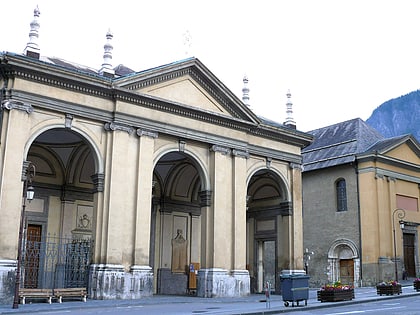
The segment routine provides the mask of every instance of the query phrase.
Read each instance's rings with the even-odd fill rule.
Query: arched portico
[[[155,292],[161,294],[185,294],[196,291],[197,287],[194,272],[193,276],[190,272],[200,268],[201,256],[201,208],[207,204],[207,193],[203,188],[206,182],[205,170],[200,167],[200,163],[188,152],[171,150],[160,156],[153,171],[153,195],[151,225],[150,263],[156,276],[154,280]]]
[[[263,292],[268,282],[273,291],[279,292],[280,287],[279,280],[281,270],[290,268],[290,258],[288,254],[289,243],[289,222],[288,218],[293,212],[287,184],[277,172],[268,168],[260,168],[253,173],[248,180],[247,199],[247,266],[250,273],[251,281],[251,292]]]
[[[24,224],[22,238],[24,243],[21,253],[21,286],[27,288],[61,288],[79,286],[88,286],[88,272],[91,261],[95,206],[94,199],[95,184],[94,180],[99,159],[92,150],[92,146],[78,133],[73,130],[51,126],[30,137],[24,148],[25,158],[22,169],[25,174],[27,165],[31,163],[32,173],[32,185],[35,191],[35,198],[26,204],[23,220]]]

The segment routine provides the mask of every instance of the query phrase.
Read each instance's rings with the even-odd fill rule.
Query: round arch
[[[358,258],[359,256],[356,244],[352,241],[348,239],[339,239],[335,241],[334,241],[332,245],[330,247],[328,253],[328,258],[335,259],[344,258]]]
[[[257,166],[252,169],[250,169],[247,176],[246,183],[247,187],[248,187],[253,176],[259,172],[260,171],[267,171],[272,173],[278,177],[280,184],[281,182],[281,187],[284,191],[286,194],[287,198],[285,199],[290,200],[291,200],[291,192],[288,185],[286,184],[288,183],[286,179],[283,174],[276,169],[274,168],[269,168],[265,165],[261,164],[261,165]]]
[[[155,152],[155,157],[153,163],[153,167],[155,168],[161,158],[167,154],[173,152],[179,153],[183,153],[191,158],[196,167],[199,174],[202,188],[202,190],[210,190],[211,185],[210,183],[210,179],[208,170],[206,166],[195,152],[191,150],[186,149],[182,151],[179,150],[178,146],[172,145],[168,145],[161,148]]]
[[[24,149],[24,157],[27,157],[31,146],[37,137],[44,133],[54,129],[58,129],[67,130],[75,133],[82,137],[87,143],[91,149],[94,154],[92,155],[95,162],[95,173],[104,173],[104,161],[99,149],[94,141],[89,134],[82,129],[76,127],[72,127],[71,129],[64,128],[62,124],[50,124],[52,125],[45,126],[37,130],[29,137]]]

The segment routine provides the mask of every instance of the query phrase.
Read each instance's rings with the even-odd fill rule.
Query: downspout
[[[361,230],[362,232],[361,224],[361,220],[360,201],[360,197],[359,190],[360,192],[359,185],[359,179],[358,162],[356,157],[354,166],[356,177],[356,183],[357,203],[358,214],[359,232],[359,253],[360,257],[359,258],[360,262],[359,273],[359,284],[361,288],[363,285],[363,266],[362,259],[363,261],[362,248],[362,241]]]

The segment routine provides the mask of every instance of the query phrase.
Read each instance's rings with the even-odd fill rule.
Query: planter
[[[396,284],[398,285],[380,285],[376,286],[377,290],[377,294],[382,296],[383,295],[391,295],[398,294],[398,295],[402,293],[402,289],[401,284]]]
[[[318,301],[323,302],[333,302],[350,300],[354,299],[354,289],[348,289],[344,290],[321,290],[317,291],[317,297]]]
[[[418,293],[420,290],[420,281],[414,281],[413,284],[414,288]]]

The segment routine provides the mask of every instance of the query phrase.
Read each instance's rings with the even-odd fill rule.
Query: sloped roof
[[[385,138],[373,128],[368,125],[360,118],[357,118],[307,132],[315,137],[312,144],[302,150],[304,171],[308,171],[335,166],[352,162],[356,159],[356,155],[365,151],[379,141]]]
[[[384,153],[389,150],[395,147],[408,140],[411,136],[407,134],[406,135],[396,136],[391,138],[387,138],[379,141],[371,146],[365,151],[372,152],[377,151],[381,153]]]

